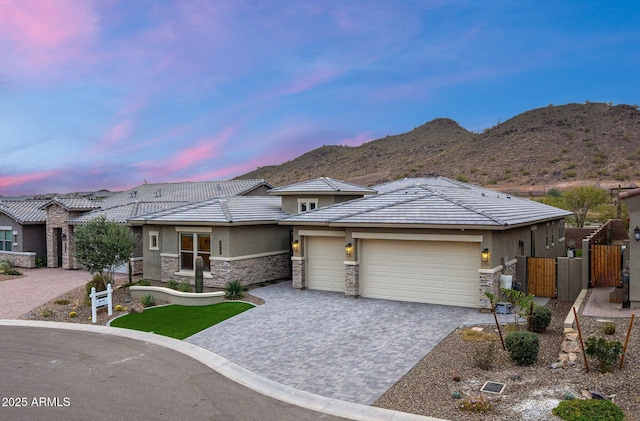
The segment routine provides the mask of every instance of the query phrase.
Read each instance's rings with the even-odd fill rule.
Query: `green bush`
[[[141,286],[151,286],[151,282],[143,279],[144,280],[139,280],[136,284],[136,285]]]
[[[226,283],[225,290],[225,299],[235,300],[243,298],[243,288],[240,281],[231,281]]]
[[[505,345],[510,354],[511,359],[517,363],[515,364],[526,366],[534,364],[537,360],[539,348],[539,341],[538,337],[535,333],[524,331],[519,331],[517,332],[509,333],[505,340]]]
[[[569,400],[561,401],[557,407],[552,409],[552,414],[566,421],[624,421],[624,413],[619,407],[609,400],[602,400],[590,399],[588,400]]]
[[[180,282],[177,287],[177,290],[183,292],[192,292],[192,290],[191,285],[187,282]]]
[[[599,361],[599,369],[601,373],[611,372],[615,363],[616,364],[619,359],[622,352],[622,344],[618,341],[609,341],[601,337],[590,336],[585,342],[585,352],[586,354],[595,358]]]
[[[536,333],[540,333],[544,332],[551,322],[552,318],[552,310],[545,306],[535,305],[531,317],[531,331]]]
[[[17,276],[22,275],[22,272],[19,271],[15,269],[11,268],[4,271],[4,274],[8,275]]]
[[[36,268],[41,268],[46,267],[47,263],[46,259],[44,258],[36,258],[35,261]]]
[[[140,298],[140,301],[144,308],[155,306],[154,305],[156,304],[154,295],[148,294]]]
[[[602,326],[602,330],[605,335],[611,335],[615,334],[616,330],[616,327],[615,322],[611,321],[608,321]]]
[[[54,310],[47,308],[46,308],[42,310],[41,313],[43,317],[49,317],[54,315]]]
[[[1,260],[0,263],[0,273],[4,273],[11,268],[11,262],[7,260]]]
[[[167,282],[166,287],[171,289],[176,290],[178,289],[178,282],[174,280],[171,280]]]
[[[100,274],[94,274],[92,280],[86,283],[85,288],[86,288],[87,296],[91,296],[91,290],[94,286],[96,290],[96,292],[105,291],[106,289],[106,284],[105,284],[103,276]]]

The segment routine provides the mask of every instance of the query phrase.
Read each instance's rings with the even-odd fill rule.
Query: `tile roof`
[[[109,208],[134,202],[182,202],[195,203],[217,197],[240,196],[246,194],[255,189],[262,186],[269,188],[274,187],[262,179],[248,179],[246,180],[206,181],[196,182],[154,183],[145,183],[125,191],[116,194],[104,200],[103,208]]]
[[[13,201],[7,200],[2,200],[0,203],[0,211],[23,225],[45,223],[46,219],[46,211],[41,207],[49,201],[43,200],[17,200]]]
[[[103,202],[99,201],[95,201],[84,198],[74,197],[73,198],[67,197],[54,197],[54,198],[45,202],[42,206],[43,210],[44,209],[53,204],[58,204],[64,208],[70,211],[88,211],[98,209],[103,206]]]
[[[388,182],[380,189],[383,193],[310,211],[285,218],[281,222],[287,224],[324,224],[340,226],[348,225],[395,226],[479,227],[496,228],[513,226],[566,217],[570,212],[533,201],[440,177],[400,180],[392,187]]]
[[[339,194],[343,195],[358,194],[375,194],[376,190],[350,183],[326,177],[323,177],[314,179],[281,187],[269,190],[269,194],[282,195],[306,193],[319,194]]]
[[[250,197],[233,196],[225,198],[217,198],[140,216],[129,220],[134,224],[148,223],[161,224],[183,224],[187,223],[210,224],[232,224],[274,222],[288,215],[281,210],[281,198],[277,197],[254,196]]]
[[[130,219],[141,215],[181,206],[189,203],[184,201],[180,202],[166,202],[135,202],[92,211],[66,221],[66,223],[73,225],[85,223],[97,217],[104,215],[108,220],[120,223],[125,223]]]

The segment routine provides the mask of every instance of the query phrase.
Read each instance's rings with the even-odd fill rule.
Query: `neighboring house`
[[[78,269],[79,265],[74,258],[75,249],[73,239],[74,227],[101,215],[106,216],[108,220],[124,223],[129,219],[148,213],[192,203],[199,202],[216,197],[239,196],[264,196],[272,186],[262,179],[250,180],[211,181],[195,182],[161,183],[154,184],[146,183],[125,191],[110,195],[103,191],[95,197],[100,197],[104,200],[91,200],[85,197],[55,197],[42,205],[42,209],[46,212],[46,229],[45,234],[47,249],[47,266],[52,267],[62,267],[66,269]],[[142,245],[133,253],[134,273],[142,273]],[[141,236],[141,228],[133,231]]]
[[[472,307],[489,307],[485,292],[498,292],[501,274],[515,275],[517,256],[555,257],[564,254],[564,218],[572,213],[536,202],[437,176],[400,180],[372,187],[378,194],[301,213],[282,219],[279,224],[293,227],[293,287],[343,292],[347,295]],[[311,197],[317,192],[311,189],[311,195],[299,190],[287,199],[293,203]],[[273,191],[288,191],[287,186]]]
[[[244,197],[233,196],[204,201],[133,218],[128,221],[135,228],[142,227],[144,262],[143,277],[147,279],[167,281],[171,280],[193,282],[195,274],[195,260],[199,255],[203,260],[205,285],[222,287],[228,282],[238,280],[244,285],[286,278],[290,276],[290,228],[278,225],[278,220],[289,215],[282,211],[281,199],[277,197]]]
[[[0,260],[9,260],[15,266],[31,268],[36,267],[36,258],[46,258],[45,224],[46,212],[40,208],[47,201],[39,200],[0,200]]]
[[[619,197],[623,200],[629,211],[629,252],[628,256],[629,260],[629,296],[630,308],[640,308],[640,188],[620,193]]]

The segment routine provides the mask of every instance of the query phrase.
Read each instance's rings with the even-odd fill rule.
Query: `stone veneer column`
[[[303,257],[292,257],[292,284],[293,288],[299,289],[303,289],[306,287],[305,276],[305,261]]]
[[[175,273],[179,271],[179,256],[172,254],[167,254],[161,253],[161,281],[166,282],[171,280],[176,279]]]
[[[359,277],[359,262],[349,261],[344,262],[345,267],[346,281],[345,295],[349,297],[353,297],[355,298],[360,296]]]
[[[479,275],[479,304],[482,309],[491,309],[491,303],[489,299],[485,294],[485,292],[491,292],[496,298],[500,298],[500,276],[504,267],[500,266],[492,269],[479,269],[478,273]]]

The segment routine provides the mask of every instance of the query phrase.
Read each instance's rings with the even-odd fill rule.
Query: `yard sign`
[[[108,315],[111,316],[112,314],[112,288],[110,283],[107,283],[107,291],[96,292],[95,287],[92,287],[90,297],[91,295],[92,309],[92,323],[97,323],[97,308],[107,306],[108,308]]]

